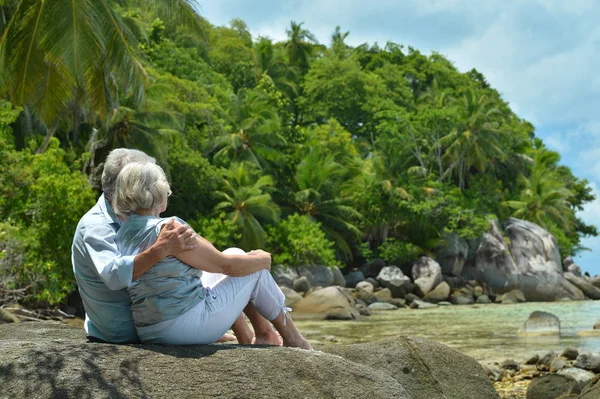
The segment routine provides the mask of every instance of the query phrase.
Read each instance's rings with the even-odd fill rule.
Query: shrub
[[[294,214],[287,217],[287,219],[270,229],[267,241],[270,249],[274,255],[274,262],[288,266],[316,264],[331,266],[335,265],[335,258],[334,243],[327,239],[318,222],[314,221],[305,215]]]

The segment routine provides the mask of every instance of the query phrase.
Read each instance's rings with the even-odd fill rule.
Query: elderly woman
[[[208,241],[196,235],[197,248],[179,254],[177,258],[169,257],[157,264],[132,284],[129,289],[132,302],[132,314],[141,342],[179,345],[212,343],[222,336],[234,323],[244,310],[255,328],[269,320],[280,334],[284,345],[306,349],[313,349],[299,332],[288,314],[285,305],[285,297],[269,273],[271,258],[269,253],[259,250],[248,252],[220,252]],[[118,176],[113,205],[116,215],[125,220],[118,233],[116,241],[122,254],[133,255],[152,245],[156,240],[162,226],[168,220],[158,217],[166,208],[170,187],[162,168],[152,163],[133,163],[125,166]]]

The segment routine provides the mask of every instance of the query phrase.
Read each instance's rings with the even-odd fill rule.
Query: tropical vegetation
[[[581,251],[581,238],[598,232],[576,214],[594,197],[588,181],[577,178],[537,136],[533,125],[518,116],[478,70],[462,72],[440,53],[425,54],[397,43],[349,45],[345,41],[351,33],[336,27],[329,43],[319,43],[308,24],[291,20],[284,42],[253,36],[243,20],[235,19],[227,26],[215,26],[197,14],[198,7],[193,0],[80,0],[73,2],[54,0],[0,0],[0,291],[12,297],[58,305],[75,287],[68,253],[78,219],[92,206],[100,191],[99,178],[104,157],[115,147],[139,148],[155,157],[168,173],[174,191],[166,214],[180,216],[220,248],[235,245],[247,250],[259,247],[272,251],[277,262],[292,266],[314,263],[352,267],[378,256],[393,262],[409,262],[419,255],[433,252],[449,232],[471,239],[487,229],[490,218],[501,220],[513,216],[536,222],[556,235],[564,256]]]

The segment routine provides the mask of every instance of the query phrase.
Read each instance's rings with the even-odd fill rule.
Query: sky
[[[498,90],[518,115],[534,124],[537,136],[543,139],[547,146],[561,154],[563,164],[569,166],[575,175],[589,180],[598,199],[585,207],[579,216],[587,223],[600,227],[600,75],[597,71],[600,64],[600,1],[596,0],[299,0],[199,0],[201,14],[215,25],[226,25],[234,18],[243,18],[254,36],[267,36],[276,41],[285,40],[290,21],[303,22],[322,44],[330,44],[331,34],[337,25],[350,34],[345,42],[354,46],[367,42],[383,45],[388,41],[413,47],[428,55],[432,51],[444,54],[461,72],[475,68],[484,74],[491,85]],[[580,253],[575,260],[583,269],[593,275],[600,274],[600,237],[583,239],[583,245],[593,250]]]

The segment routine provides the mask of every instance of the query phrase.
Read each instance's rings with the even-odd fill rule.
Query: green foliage
[[[12,277],[19,287],[29,287],[32,300],[55,304],[61,303],[74,287],[74,279],[70,258],[70,248],[76,225],[81,217],[94,203],[94,195],[85,176],[79,170],[77,162],[69,167],[69,154],[58,147],[59,143],[57,139],[53,138],[47,151],[42,154],[32,154],[28,151],[2,150],[0,164],[0,185],[2,189],[0,200],[0,217],[8,222],[3,225],[2,234],[6,235],[7,252],[14,258],[15,252],[22,251],[21,262],[8,264],[0,273]]]
[[[367,260],[381,255],[391,262],[409,262],[419,254],[433,251],[450,231],[471,239],[488,228],[488,220],[515,216],[536,222],[554,234],[564,255],[578,252],[583,237],[599,235],[597,229],[575,216],[594,198],[592,187],[561,164],[559,155],[546,149],[530,123],[519,118],[479,71],[459,72],[449,60],[437,53],[427,55],[395,43],[353,46],[346,44],[348,32],[336,27],[329,46],[321,45],[303,23],[291,22],[284,42],[253,36],[244,21],[235,18],[227,27],[214,26],[197,15],[190,1],[114,2],[110,1],[40,2],[17,0],[0,5],[0,56],[0,247],[6,250],[0,262],[5,277],[15,287],[28,287],[31,299],[57,304],[73,286],[68,249],[76,222],[92,204],[104,157],[116,146],[134,147],[154,155],[169,175],[174,190],[167,212],[181,216],[218,247],[239,246],[248,251],[267,244],[281,263],[334,263],[334,257],[352,265],[355,255]]]
[[[268,242],[269,247],[274,255],[274,262],[278,264],[282,264],[286,266],[297,266],[317,264],[331,266],[335,265],[335,253],[333,248],[334,243],[326,238],[325,234],[318,223],[306,216],[295,213],[289,216],[283,221],[277,225],[269,229]]]
[[[202,217],[198,219],[188,221],[190,225],[198,234],[212,243],[216,247],[221,250],[231,247],[236,247],[242,237],[234,220],[228,219],[226,214],[222,212],[214,217]]]
[[[379,248],[379,257],[391,264],[403,264],[412,261],[422,253],[422,249],[410,243],[402,242],[392,238],[388,238]]]

